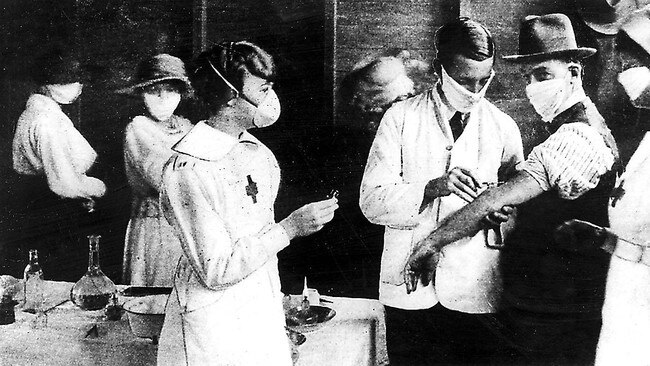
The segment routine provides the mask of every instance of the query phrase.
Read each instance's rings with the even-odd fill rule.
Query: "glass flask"
[[[99,245],[100,235],[88,235],[89,245],[89,264],[87,272],[80,280],[76,282],[71,291],[71,301],[84,310],[99,310],[105,307],[116,292],[116,285],[101,271],[99,263]]]
[[[29,249],[29,262],[24,270],[24,299],[23,310],[31,310],[35,312],[42,310],[44,298],[44,281],[43,272],[38,260],[38,251],[35,249]]]

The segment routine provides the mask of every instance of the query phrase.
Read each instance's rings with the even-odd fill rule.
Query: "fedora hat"
[[[614,35],[617,33],[622,21],[631,13],[645,5],[650,4],[650,0],[578,0],[578,12],[587,26],[599,33],[607,35]]]
[[[621,24],[620,31],[625,33],[631,39],[644,49],[650,55],[650,5],[645,7],[634,12],[624,19]]]
[[[596,49],[584,47],[578,47],[572,25],[569,19],[566,15],[557,13],[539,16],[527,16],[522,23],[520,29],[518,54],[514,55],[503,56],[503,59],[514,62],[525,62],[561,58],[572,58],[581,59],[592,55],[596,53]]]
[[[174,56],[167,54],[159,54],[141,62],[138,67],[135,75],[132,79],[132,85],[118,90],[118,93],[134,93],[147,86],[161,82],[168,81],[179,81],[184,87],[186,92],[191,89],[189,80],[187,76],[185,66],[182,60]]]

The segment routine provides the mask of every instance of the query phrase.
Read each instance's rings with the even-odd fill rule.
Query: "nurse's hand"
[[[338,201],[336,197],[325,200],[310,203],[292,212],[287,218],[283,219],[280,223],[287,233],[290,239],[297,237],[306,236],[316,232],[323,228],[323,226],[332,220],[335,212],[338,207]]]

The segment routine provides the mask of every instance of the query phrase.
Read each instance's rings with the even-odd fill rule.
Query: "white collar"
[[[221,159],[240,143],[248,143],[256,146],[260,143],[256,138],[247,132],[243,132],[238,139],[208,125],[203,120],[194,126],[181,140],[172,147],[174,151],[192,156],[198,159],[209,161],[216,161]]]
[[[51,109],[61,110],[61,106],[54,100],[50,97],[46,95],[39,93],[33,93],[28,100],[28,103],[34,104],[36,106]]]

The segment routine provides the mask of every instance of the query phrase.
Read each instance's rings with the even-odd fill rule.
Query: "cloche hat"
[[[556,13],[539,16],[535,15],[527,16],[522,23],[520,29],[518,54],[514,55],[503,56],[503,59],[514,62],[523,62],[538,61],[559,58],[573,58],[580,59],[588,57],[595,53],[597,49],[585,47],[578,47],[571,22],[567,16],[563,14]]]
[[[182,60],[174,56],[167,54],[159,54],[141,62],[138,67],[136,74],[132,79],[132,85],[128,87],[118,90],[119,93],[133,93],[144,87],[157,83],[165,81],[180,81],[187,91],[191,89],[189,80],[187,76],[185,66]]]

